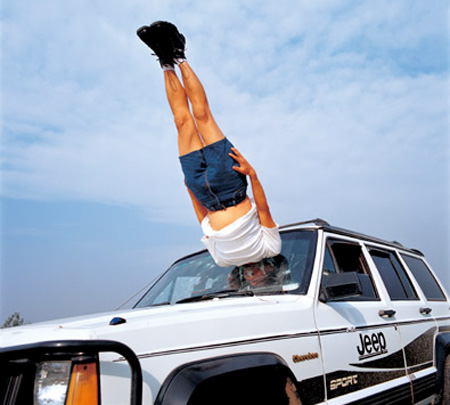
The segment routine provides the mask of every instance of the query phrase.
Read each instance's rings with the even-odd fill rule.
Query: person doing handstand
[[[204,234],[202,241],[215,261],[220,266],[238,266],[278,255],[281,250],[281,240],[277,225],[271,215],[268,203],[262,186],[254,169],[225,136],[213,118],[203,86],[186,59],[185,52],[185,38],[173,24],[161,20],[150,25],[139,28],[136,33],[142,41],[151,48],[157,57],[164,72],[165,89],[178,133],[178,141],[179,157],[187,188]],[[247,175],[250,179],[253,195],[253,202],[247,195]],[[175,71],[175,64],[181,70],[182,84]],[[189,101],[192,107],[192,115],[190,110]]]

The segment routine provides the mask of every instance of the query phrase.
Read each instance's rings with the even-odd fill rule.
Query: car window
[[[290,231],[282,233],[282,250],[280,255],[272,258],[265,259],[257,263],[250,263],[242,266],[218,267],[207,251],[192,255],[177,262],[155,283],[138,303],[135,307],[176,304],[177,302],[204,298],[206,299],[216,297],[221,298],[239,296],[239,293],[264,294],[292,293],[305,294],[309,286],[315,253],[317,235],[315,231],[301,230],[303,231]]]
[[[335,240],[337,239],[329,239],[326,245],[322,281],[322,285],[324,285],[326,276],[331,273],[344,272],[356,272],[362,289],[362,295],[357,297],[347,298],[344,300],[373,300],[378,298],[375,286],[366,261],[363,254],[361,246],[357,243]]]
[[[423,292],[428,300],[441,301],[446,301],[446,298],[443,292],[439,286],[436,280],[423,260],[419,258],[410,256],[405,254],[401,254],[401,256],[405,262],[419,284]]]
[[[412,300],[419,299],[403,267],[400,263],[394,252],[382,250],[377,248],[369,248],[370,254],[382,278],[389,295],[392,300]]]

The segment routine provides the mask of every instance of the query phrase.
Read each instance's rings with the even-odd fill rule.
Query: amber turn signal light
[[[98,400],[99,396],[98,389],[98,383],[97,364],[94,362],[90,363],[74,364],[67,398],[66,405],[98,405]]]

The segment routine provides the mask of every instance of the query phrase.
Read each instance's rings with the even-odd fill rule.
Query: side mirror
[[[338,273],[324,274],[323,279],[321,293],[319,298],[321,302],[333,301],[356,297],[362,295],[362,290],[359,278],[357,272],[344,272],[342,273]]]

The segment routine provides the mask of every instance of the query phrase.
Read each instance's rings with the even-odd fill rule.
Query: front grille
[[[33,403],[34,380],[36,369],[35,363],[28,360],[16,360],[12,361],[1,362],[0,367],[0,405],[32,405]]]
[[[76,360],[84,356],[93,357],[98,365],[98,357],[100,352],[113,352],[122,356],[123,360],[127,362],[131,369],[131,382],[130,405],[142,405],[142,372],[139,360],[134,352],[127,346],[119,342],[104,340],[71,340],[69,341],[59,341],[39,342],[32,344],[7,348],[0,348],[0,405],[33,405],[35,376],[38,364],[43,361],[60,360]]]

